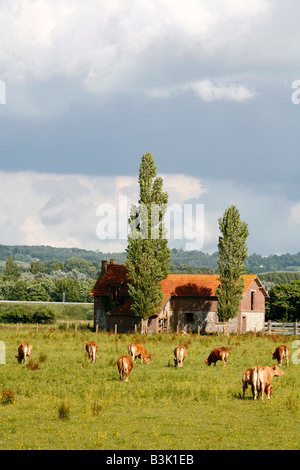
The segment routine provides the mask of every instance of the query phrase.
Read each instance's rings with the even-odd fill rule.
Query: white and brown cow
[[[26,363],[27,365],[29,357],[32,351],[32,345],[28,342],[24,342],[20,344],[18,348],[18,355],[14,357],[16,357],[18,361],[18,363],[21,363],[24,358],[25,365]]]
[[[95,341],[91,341],[86,344],[86,350],[88,354],[90,360],[91,358],[92,362],[92,363],[96,363],[95,362],[98,357],[97,354],[98,348],[97,344]]]
[[[274,376],[282,376],[284,373],[276,364],[272,366],[257,366],[253,368],[250,374],[250,382],[252,389],[253,399],[256,400],[259,392],[261,392],[261,399],[264,400],[264,393],[266,393],[269,400],[271,398],[272,388],[272,380]]]
[[[174,354],[175,358],[174,359],[175,367],[182,367],[183,365],[183,363],[187,355],[187,351],[185,347],[181,345],[178,345],[174,350]]]
[[[133,361],[135,362],[137,357],[140,358],[142,364],[143,360],[148,364],[150,363],[151,356],[149,355],[148,354],[143,345],[135,343],[130,343],[128,346],[128,352]]]
[[[125,381],[128,382],[129,375],[133,367],[133,363],[131,358],[127,356],[123,356],[118,359],[117,365],[120,377],[120,380],[123,380],[123,375],[127,376],[126,377]]]
[[[248,387],[248,384],[251,385],[250,377],[251,375],[252,368],[248,368],[243,374],[242,380],[243,386],[243,399],[245,396],[245,392]],[[271,397],[272,395],[273,389],[272,385],[266,385],[265,389],[264,391],[266,395]]]
[[[216,367],[216,362],[220,360],[221,361],[223,362],[224,367],[226,366],[228,358],[229,353],[228,348],[224,347],[219,347],[221,348],[214,348],[211,352],[209,356],[205,361],[209,367],[213,362]]]
[[[275,348],[277,349],[271,353],[273,359],[278,361],[278,365],[281,366],[282,366],[282,361],[285,357],[286,360],[286,364],[288,365],[289,359],[289,350],[287,346],[285,345],[280,345]]]

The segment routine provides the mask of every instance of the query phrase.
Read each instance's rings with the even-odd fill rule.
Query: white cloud
[[[215,101],[226,100],[238,102],[243,102],[253,98],[258,94],[256,92],[243,85],[235,83],[227,78],[224,82],[217,81],[219,82],[214,83],[209,79],[188,83],[183,86],[166,89],[156,89],[152,90],[147,94],[151,97],[156,98],[168,98],[192,91],[199,98],[205,101]]]
[[[12,245],[20,244],[37,245],[48,245],[60,247],[74,247],[104,251],[124,251],[127,244],[127,233],[121,233],[119,223],[127,225],[127,211],[132,203],[137,204],[139,190],[136,176],[96,177],[77,175],[43,174],[31,172],[20,172],[14,173],[0,172],[0,198],[1,238],[0,243]],[[217,250],[219,232],[218,221],[228,206],[233,204],[238,207],[242,219],[248,224],[250,234],[248,240],[249,253],[256,252],[263,255],[284,252],[285,246],[290,246],[290,253],[299,251],[300,202],[291,206],[289,201],[281,195],[272,196],[232,182],[211,180],[201,181],[194,176],[163,174],[164,183],[163,189],[169,193],[169,207],[182,206],[189,203],[190,212],[182,212],[182,216],[189,215],[184,221],[182,232],[183,237],[174,240],[174,231],[180,229],[180,220],[174,220],[173,231],[170,235],[169,246],[188,248],[188,243],[194,243],[194,248],[209,252]],[[105,220],[96,213],[103,204],[108,204],[115,210],[116,239],[100,239],[97,235],[98,223]],[[204,227],[196,217],[196,204],[204,206]],[[122,206],[122,196],[127,205]],[[200,208],[198,218],[202,217]]]
[[[127,212],[131,205],[137,203],[139,189],[136,177],[127,176],[107,177],[95,177],[76,175],[42,174],[31,172],[20,172],[14,173],[0,172],[0,214],[2,226],[1,237],[1,244],[7,244],[48,245],[60,247],[75,247],[87,249],[99,249],[105,251],[123,251],[127,243],[127,233],[121,240],[118,238],[121,234],[118,229],[119,222],[123,222],[127,226]],[[168,192],[170,205],[176,203],[181,205],[192,198],[198,198],[204,192],[198,179],[193,177],[182,175],[163,175],[164,181],[164,190]],[[108,207],[104,205],[110,205],[115,211],[117,231],[115,239],[99,239],[96,231],[101,218],[96,214],[100,207]],[[125,210],[120,197],[126,198]]]
[[[299,224],[300,222],[300,202],[299,202],[295,204],[290,208],[289,219],[289,221],[292,223]]]
[[[97,0],[89,0],[88,4],[79,0],[15,0],[11,2],[7,0],[0,3],[0,17],[1,41],[0,46],[1,76],[11,88],[14,83],[29,83],[34,80],[50,84],[57,78],[78,81],[82,91],[99,94],[122,92],[141,92],[157,95],[169,95],[174,90],[192,89],[201,99],[230,99],[242,101],[254,95],[243,83],[224,84],[221,76],[219,84],[210,82],[214,78],[217,64],[221,64],[224,71],[224,60],[230,69],[233,64],[232,56],[242,43],[246,48],[252,44],[255,29],[269,20],[271,4],[268,0],[254,0],[246,3],[239,0],[189,0],[184,3],[180,0]],[[25,106],[32,92],[27,87],[24,98],[20,97]],[[37,113],[33,103],[28,102],[27,106]],[[258,57],[260,51],[256,44],[255,52]],[[62,100],[72,99],[64,94]],[[248,59],[239,53],[242,61]],[[55,104],[59,107],[59,98]]]

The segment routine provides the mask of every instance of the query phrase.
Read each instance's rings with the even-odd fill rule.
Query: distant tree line
[[[0,276],[0,300],[7,300],[32,301],[43,301],[92,302],[90,294],[98,274],[98,267],[92,262],[84,260],[73,258],[64,263],[58,262],[52,262],[47,266],[44,262],[31,261],[29,269],[25,272],[21,272],[17,264],[11,255],[7,260]]]
[[[115,258],[118,264],[122,264],[126,263],[126,252],[118,253],[105,253],[98,251],[92,251],[75,248],[59,248],[48,246],[25,246],[21,245],[13,246],[0,245],[0,261],[6,261],[9,256],[13,256],[14,260],[30,264],[33,260],[37,259],[48,267],[54,261],[64,263],[73,258],[77,258],[95,262],[100,266],[103,259]],[[264,273],[272,271],[297,271],[300,266],[300,252],[294,254],[272,255],[264,257],[255,253],[247,256],[245,263],[246,271],[253,273]],[[195,250],[189,251],[173,248],[171,251],[171,261],[179,270],[181,264],[185,264],[196,267],[200,267],[205,266],[218,271],[218,251],[210,254]]]

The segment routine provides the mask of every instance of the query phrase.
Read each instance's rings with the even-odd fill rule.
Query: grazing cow
[[[91,341],[86,344],[86,350],[88,354],[90,360],[91,358],[92,362],[92,363],[96,363],[95,362],[98,357],[97,354],[98,348],[97,343],[93,341]]]
[[[278,365],[281,366],[282,366],[282,361],[285,357],[286,361],[287,366],[288,365],[289,357],[289,350],[287,346],[285,345],[280,345],[276,347],[275,351],[271,353],[273,359],[278,361]]]
[[[182,367],[183,365],[183,363],[187,355],[187,351],[185,347],[181,345],[180,345],[175,348],[174,352],[175,360],[174,358],[175,366],[176,367]]]
[[[261,392],[261,397],[263,401],[264,398],[264,393],[266,393],[269,400],[271,398],[272,388],[272,380],[273,376],[281,376],[285,373],[276,365],[272,366],[257,366],[253,368],[250,374],[250,382],[252,389],[253,399],[256,400],[257,398],[258,392]]]
[[[135,362],[137,357],[140,358],[142,364],[143,360],[148,364],[150,363],[151,356],[149,355],[148,354],[145,349],[144,346],[136,343],[130,343],[128,346],[128,352],[134,362]]]
[[[123,375],[124,373],[126,377],[125,381],[127,382],[129,377],[129,375],[133,367],[133,363],[131,358],[127,356],[123,356],[118,359],[117,365],[120,377],[120,380],[123,380]]]
[[[16,357],[18,361],[18,363],[21,363],[24,358],[25,365],[26,363],[27,365],[29,357],[32,351],[32,345],[28,342],[24,342],[18,346],[18,355],[14,357]]]
[[[205,361],[210,367],[211,363],[214,363],[215,367],[217,361],[220,360],[223,362],[224,367],[225,367],[227,362],[229,353],[228,348],[224,347],[219,347],[221,348],[214,348],[211,352],[209,356]]]
[[[248,384],[251,385],[250,377],[252,369],[251,367],[244,372],[242,379],[243,387],[243,399],[245,396],[245,392],[248,387]],[[272,393],[273,389],[272,385],[268,385],[270,386],[266,386],[265,391],[264,391],[266,395],[272,396]]]

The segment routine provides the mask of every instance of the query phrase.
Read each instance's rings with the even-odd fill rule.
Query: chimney
[[[116,263],[116,259],[110,259],[110,264],[111,264],[115,265]]]
[[[102,260],[102,265],[101,274],[106,274],[107,272],[107,262],[106,260]]]

